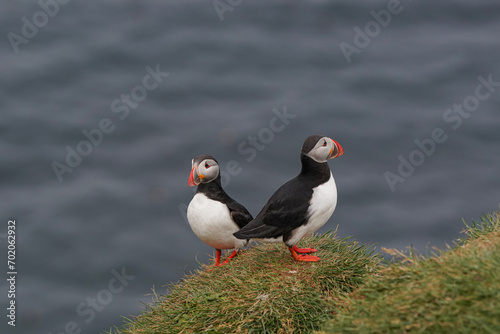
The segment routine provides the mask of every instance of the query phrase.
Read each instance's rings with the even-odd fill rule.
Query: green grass
[[[321,261],[316,263],[295,263],[283,244],[269,244],[259,245],[243,252],[228,265],[221,268],[203,264],[197,272],[186,277],[176,284],[172,284],[168,295],[157,297],[156,303],[147,306],[142,315],[127,320],[123,327],[113,329],[108,333],[287,333],[500,333],[500,213],[482,216],[481,221],[466,225],[465,237],[444,251],[436,251],[434,255],[427,258],[394,250],[384,250],[396,259],[390,264],[382,264],[382,256],[373,253],[373,247],[359,244],[351,239],[335,239],[334,233],[306,238],[301,242],[302,246],[318,248]]]
[[[387,250],[392,254],[400,256],[403,261],[391,265],[368,279],[362,287],[344,299],[344,306],[333,320],[330,320],[321,333],[500,333],[500,217],[498,213],[483,217],[480,223],[473,222],[465,231],[469,239],[462,240],[453,248],[429,258],[419,258],[415,256],[408,256],[394,250]]]
[[[306,238],[300,243],[304,246],[314,247],[320,250],[317,254],[322,258],[320,263],[296,263],[283,244],[263,244],[245,251],[226,266],[216,268],[211,265],[205,265],[196,273],[186,277],[179,283],[171,286],[169,295],[159,297],[156,304],[147,307],[143,314],[130,320],[120,329],[115,329],[111,333],[275,333],[310,333],[320,328],[323,323],[333,316],[337,298],[353,291],[363,281],[366,276],[372,274],[381,260],[381,256],[373,256],[373,247],[366,247],[348,239],[336,240],[333,233]]]

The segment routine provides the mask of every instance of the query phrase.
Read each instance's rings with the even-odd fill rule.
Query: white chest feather
[[[311,199],[307,214],[308,219],[308,223],[295,229],[292,233],[292,237],[287,243],[291,245],[295,244],[304,236],[314,232],[320,228],[326,223],[333,213],[336,207],[337,201],[337,188],[332,174],[330,174],[330,179],[325,183],[315,188]]]
[[[207,244],[217,249],[223,249],[242,248],[247,244],[247,240],[239,240],[232,235],[240,229],[232,219],[229,210],[225,204],[210,199],[201,193],[196,193],[188,207],[187,216],[189,224],[195,234],[203,241]]]

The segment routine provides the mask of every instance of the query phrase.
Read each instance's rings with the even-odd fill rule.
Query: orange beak
[[[334,149],[333,147],[332,150],[331,150],[329,159],[332,159],[340,156],[344,154],[344,151],[341,145],[336,141],[332,139],[331,139],[334,144],[337,148],[337,154],[333,155]]]

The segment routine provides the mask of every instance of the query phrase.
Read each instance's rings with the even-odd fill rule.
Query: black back
[[[259,238],[274,238],[282,236],[285,243],[291,236],[291,231],[300,226],[307,224],[307,213],[313,193],[314,188],[328,181],[331,173],[327,163],[319,163],[302,153],[301,156],[302,169],[299,175],[286,183],[277,190],[271,197],[254,220],[234,234],[238,239]],[[304,143],[303,151],[308,142]]]
[[[196,193],[202,193],[209,198],[216,201],[226,204],[230,212],[232,218],[235,223],[241,228],[248,224],[253,218],[252,216],[244,206],[237,202],[228,195],[223,189],[221,183],[221,178],[220,173],[216,179],[208,183],[201,183],[198,185]]]

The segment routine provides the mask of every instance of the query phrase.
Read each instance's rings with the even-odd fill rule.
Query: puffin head
[[[196,186],[202,183],[208,183],[216,179],[219,175],[219,167],[218,163],[215,158],[209,155],[200,155],[192,160],[192,168],[191,172],[189,176],[189,187]]]
[[[334,140],[328,137],[319,135],[310,135],[304,142],[301,152],[301,154],[305,155],[309,157],[315,161],[319,163],[323,163],[330,159],[335,158],[344,154],[344,151],[340,144]]]

